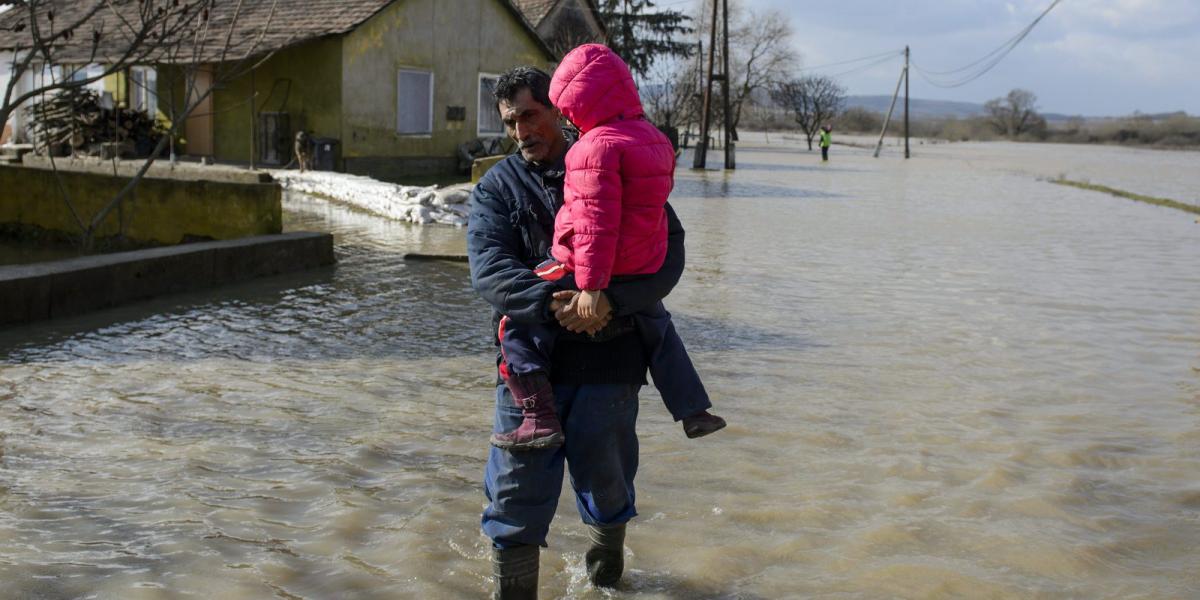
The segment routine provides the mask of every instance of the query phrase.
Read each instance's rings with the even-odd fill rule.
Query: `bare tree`
[[[839,114],[836,120],[837,128],[844,131],[861,132],[867,132],[874,133],[879,131],[883,125],[883,117],[880,113],[856,106],[847,109]]]
[[[645,79],[641,84],[640,91],[648,118],[661,128],[679,128],[693,121],[699,111],[697,96],[699,91],[698,72],[695,67],[695,60],[675,60],[659,60],[651,66]]]
[[[0,19],[0,31],[6,35],[0,49],[11,52],[10,79],[0,99],[0,123],[7,123],[14,111],[28,102],[65,89],[78,89],[139,64],[150,62],[158,49],[179,42],[182,35],[196,28],[198,22],[207,18],[206,6],[212,0],[117,2],[113,0],[94,0],[85,3],[48,0],[21,0]],[[18,83],[28,74],[41,75],[30,89],[17,92]],[[102,64],[100,70],[89,70],[89,65]]]
[[[984,108],[989,122],[998,133],[1011,137],[1015,137],[1034,131],[1040,127],[1044,130],[1045,124],[1044,120],[1036,111],[1036,95],[1029,91],[1021,89],[1013,89],[1006,97],[993,99],[984,104]]]
[[[278,1],[262,2],[238,0],[196,0],[99,0],[83,6],[69,0],[22,0],[15,9],[0,16],[0,28],[16,34],[4,47],[13,53],[12,76],[0,105],[0,122],[4,121],[23,103],[68,89],[76,89],[139,64],[169,65],[166,89],[183,88],[183,99],[173,99],[168,109],[171,124],[145,161],[122,189],[93,215],[80,215],[60,178],[60,192],[80,231],[81,247],[91,249],[97,232],[114,210],[122,209],[155,161],[174,140],[190,115],[218,88],[246,74],[273,55],[259,50],[273,19]],[[17,82],[27,72],[47,74],[32,89],[14,95]],[[94,72],[86,70],[89,65],[99,63],[104,67]],[[238,24],[244,21],[263,24],[260,28]],[[58,178],[58,169],[50,152],[50,164]],[[67,14],[67,26],[56,25]],[[90,32],[81,40],[76,31]],[[128,221],[121,218],[121,234]],[[201,71],[207,81],[201,84]]]
[[[797,123],[806,136],[809,151],[813,149],[813,140],[822,126],[828,123],[839,114],[845,101],[845,89],[831,78],[824,76],[806,76],[799,79],[775,85],[771,92],[772,99],[792,112]]]
[[[731,136],[737,141],[737,130],[747,106],[751,105],[774,85],[790,78],[799,63],[799,55],[792,46],[793,31],[790,19],[778,10],[749,10],[741,0],[729,0],[730,21],[729,40],[729,80]],[[696,20],[698,30],[703,33],[709,30],[712,16],[710,2],[701,2]],[[720,89],[714,89],[714,108],[718,114],[723,108]],[[717,64],[722,64],[722,45],[717,46]],[[723,122],[723,115],[717,115],[717,122]]]
[[[753,101],[753,95],[787,79],[797,64],[799,57],[791,45],[793,32],[789,19],[778,10],[762,11],[749,10],[730,33],[730,63],[731,67],[730,96],[731,123],[733,139],[737,139],[737,130],[746,104]]]

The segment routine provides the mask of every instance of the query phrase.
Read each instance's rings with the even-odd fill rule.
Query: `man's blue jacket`
[[[531,269],[548,257],[555,215],[562,203],[563,161],[544,167],[528,162],[518,153],[499,162],[486,173],[471,195],[467,241],[472,287],[496,310],[495,321],[501,313],[515,320],[530,322],[545,322],[554,318],[549,309],[551,294],[559,289],[554,283],[539,278]],[[617,317],[628,316],[653,307],[669,294],[682,275],[685,259],[684,242],[685,232],[671,206],[667,203],[668,233],[668,252],[663,266],[654,274],[616,279],[605,292]]]

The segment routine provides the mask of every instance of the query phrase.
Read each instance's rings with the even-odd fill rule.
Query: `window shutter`
[[[397,112],[397,133],[411,135],[426,135],[432,133],[432,95],[433,75],[429,72],[401,70],[398,77]]]

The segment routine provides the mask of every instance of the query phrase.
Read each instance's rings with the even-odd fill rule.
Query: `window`
[[[431,135],[433,127],[433,76],[432,72],[402,69],[398,72],[397,95],[397,133],[404,135]]]
[[[477,135],[481,137],[504,135],[505,129],[497,108],[497,103],[492,93],[499,76],[487,74],[481,74],[479,78],[479,95],[477,127]]]
[[[104,81],[101,76],[104,74],[104,67],[97,64],[90,65],[66,65],[59,68],[59,73],[57,77],[73,82],[81,82],[89,79],[93,80],[86,84],[85,89],[89,89],[101,94],[104,92]]]
[[[88,67],[85,65],[70,65],[62,67],[62,77],[68,78],[68,81],[73,82],[83,81],[87,79],[90,73]]]
[[[148,67],[133,67],[130,71],[130,90],[132,97],[132,107],[136,110],[145,112],[153,117],[157,112],[157,94],[156,69]]]

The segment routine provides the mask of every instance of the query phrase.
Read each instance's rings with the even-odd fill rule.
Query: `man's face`
[[[559,125],[559,114],[556,109],[546,106],[535,100],[530,90],[526,88],[520,90],[512,101],[500,100],[498,106],[508,136],[517,142],[522,156],[528,161],[535,163],[544,163],[556,161],[565,151],[566,144]]]

